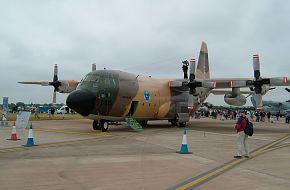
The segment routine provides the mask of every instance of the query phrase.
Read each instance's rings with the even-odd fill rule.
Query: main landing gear
[[[181,127],[182,129],[182,127],[186,127],[186,122],[179,122],[178,119],[179,119],[177,115],[175,118],[176,119],[172,119],[168,120],[171,124],[173,126]]]
[[[172,123],[170,124],[174,127],[175,126],[180,127],[183,128],[181,127],[186,127],[186,122],[179,122],[176,120],[172,120],[168,121]]]
[[[107,131],[109,126],[108,121],[104,120],[96,121],[95,119],[93,122],[93,129],[96,130],[102,130],[100,131],[105,132]]]

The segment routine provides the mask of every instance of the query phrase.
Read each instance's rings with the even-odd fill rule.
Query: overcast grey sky
[[[201,42],[205,40],[208,43],[211,77],[252,77],[252,53],[260,53],[261,71],[263,76],[290,76],[289,62],[290,58],[290,1],[282,1],[268,0],[258,1],[246,0],[242,1],[226,0],[182,0],[178,1],[168,0],[161,1],[153,0],[124,0],[120,1],[94,0],[0,0],[0,97],[9,96],[9,102],[42,103],[48,103],[52,101],[53,88],[18,84],[17,81],[52,80],[54,63],[59,65],[59,79],[73,79],[80,80],[85,74],[91,70],[91,64],[96,63],[98,68],[117,69],[139,74],[150,75],[154,77],[167,78],[182,77],[181,61],[198,55]],[[290,98],[288,93],[281,88],[267,94],[264,99],[269,99],[282,101]],[[223,104],[223,96],[211,96],[208,100],[216,104]],[[65,102],[66,95],[57,93],[57,102]]]

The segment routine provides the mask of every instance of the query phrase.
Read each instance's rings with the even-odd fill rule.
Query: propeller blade
[[[41,86],[49,86],[49,82],[47,81],[42,81],[41,84]]]
[[[190,77],[189,78],[191,83],[195,78],[195,73],[196,65],[196,61],[193,57],[191,60],[190,58]]]
[[[55,104],[56,104],[56,91],[54,91],[53,95],[53,99],[52,103]]]
[[[54,74],[53,81],[48,83],[50,84],[49,85],[53,86],[54,87],[54,91],[58,91],[60,86],[61,86],[61,82],[59,81],[58,80],[58,68],[57,64],[55,64],[54,69]]]
[[[24,82],[19,82],[17,83],[24,84],[32,84],[44,86],[49,86],[49,83],[51,82],[47,81],[22,81]]]
[[[255,106],[257,110],[261,110],[263,108],[262,99],[262,95],[260,94],[255,94],[254,93],[253,98],[255,102]]]
[[[55,104],[56,104],[56,93],[59,89],[59,86],[61,86],[61,84],[58,80],[58,66],[56,63],[54,66],[54,73],[53,82],[49,83],[50,86],[51,84],[54,88],[53,96],[53,100],[52,103]]]
[[[53,82],[58,81],[58,67],[56,63],[54,66],[54,73]]]
[[[269,90],[273,90],[277,88],[276,87],[273,87],[269,88]]]
[[[254,98],[254,94],[253,97],[252,95],[250,99],[254,107],[256,107],[256,102]]]
[[[191,59],[190,60],[190,72],[189,81],[192,82],[195,80],[195,74],[196,62],[194,58],[193,58]],[[192,87],[191,89],[190,87],[189,94],[194,94],[195,88]]]
[[[259,56],[258,54],[254,54],[253,57],[253,62],[254,76],[256,80],[260,79],[260,67]]]

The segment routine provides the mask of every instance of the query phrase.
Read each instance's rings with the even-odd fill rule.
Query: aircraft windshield
[[[93,74],[89,73],[91,74],[87,74],[83,81],[98,81],[100,77],[99,75]]]

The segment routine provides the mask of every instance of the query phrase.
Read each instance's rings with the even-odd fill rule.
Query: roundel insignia
[[[144,98],[145,102],[149,102],[150,100],[150,92],[147,90],[145,90],[144,93]]]

